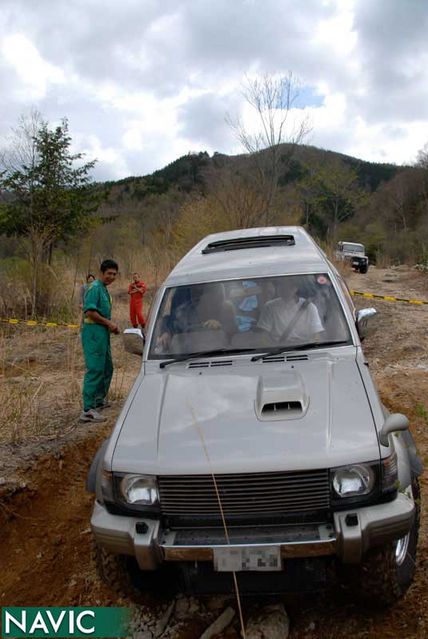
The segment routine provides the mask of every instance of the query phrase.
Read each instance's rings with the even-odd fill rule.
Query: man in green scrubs
[[[86,370],[83,385],[83,411],[80,417],[80,422],[102,422],[107,420],[98,411],[108,406],[106,398],[111,382],[113,371],[110,342],[110,333],[119,334],[119,327],[111,321],[111,311],[112,301],[107,288],[116,278],[118,271],[118,265],[114,260],[108,259],[103,261],[101,265],[99,278],[92,283],[85,294],[83,307],[84,321],[82,332],[82,341]]]

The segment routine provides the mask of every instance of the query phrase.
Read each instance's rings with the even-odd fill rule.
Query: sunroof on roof
[[[290,246],[295,245],[295,240],[293,235],[265,235],[261,236],[245,237],[221,240],[210,243],[201,251],[204,254],[244,249],[261,248],[280,246]]]

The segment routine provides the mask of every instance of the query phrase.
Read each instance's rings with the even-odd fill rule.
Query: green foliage
[[[189,154],[179,158],[162,169],[143,177],[130,177],[114,182],[106,182],[105,186],[110,190],[108,205],[123,211],[129,207],[135,210],[135,204],[141,204],[143,208],[158,197],[163,198],[172,192],[174,198],[177,191],[185,195],[195,192],[200,193],[205,191],[208,171],[212,168],[219,168],[226,156],[216,155],[211,159],[206,151],[196,154]]]
[[[421,259],[419,259],[417,264],[415,266],[416,269],[422,272],[427,273],[428,273],[428,255],[424,255]]]
[[[122,272],[130,272],[149,256],[156,282],[179,255],[204,234],[224,229],[272,224],[302,223],[319,240],[330,246],[333,240],[359,241],[365,244],[371,263],[387,258],[386,262],[428,262],[428,175],[427,170],[364,162],[351,157],[302,145],[278,144],[278,174],[273,176],[269,163],[259,162],[250,153],[232,157],[217,152],[211,157],[205,152],[185,155],[150,175],[129,177],[115,182],[93,184],[89,178],[94,162],[84,164],[81,154],[71,154],[67,122],[52,130],[44,122],[37,131],[34,160],[15,164],[15,170],[0,174],[0,232],[9,235],[0,237],[0,257],[22,256],[22,263],[0,263],[0,284],[15,281],[20,290],[19,299],[28,304],[28,313],[43,314],[48,310],[66,316],[68,298],[60,302],[54,271],[47,266],[50,260],[56,269],[61,251],[76,264],[74,273],[93,271],[105,256],[118,258]],[[278,187],[270,205],[270,218],[264,217],[264,191],[255,177],[255,165],[263,168],[265,179],[276,178]],[[34,290],[37,285],[40,304],[36,304]],[[14,301],[6,288],[8,304],[13,305]]]
[[[356,172],[360,186],[365,189],[373,192],[384,182],[391,180],[397,173],[400,169],[396,165],[380,163],[367,162],[353,158],[346,158],[346,162]]]
[[[286,185],[300,180],[304,177],[306,173],[305,166],[301,162],[292,159],[288,164],[286,172],[280,176],[278,182],[280,187],[286,186]],[[284,163],[288,161],[288,155],[281,155],[281,163]]]
[[[16,276],[29,277],[29,265],[28,261],[21,257],[17,256],[13,256],[6,258],[0,259],[0,274],[8,276]]]
[[[316,237],[331,242],[339,239],[364,242],[372,264],[384,257],[391,261],[422,261],[428,252],[427,204],[428,179],[420,186],[422,170],[367,162],[348,156],[303,145],[294,146],[286,143],[278,146],[278,187],[269,223],[288,224],[292,218],[303,224]],[[232,157],[217,152],[210,158],[207,153],[185,155],[150,176],[129,178],[111,184],[111,194],[108,205],[117,215],[132,215],[139,219],[145,243],[157,241],[160,234],[169,239],[169,229],[177,218],[179,207],[194,198],[215,196],[229,217],[233,219],[236,226],[251,226],[263,224],[265,220],[260,214],[264,206],[257,201],[261,194],[260,184],[254,178],[254,159],[249,153]],[[270,172],[266,168],[265,174],[269,178]],[[175,195],[180,193],[181,201]]]
[[[359,186],[357,172],[339,158],[326,155],[323,160],[316,159],[303,165],[304,173],[298,184],[299,195],[305,215],[305,221],[310,229],[316,229],[317,234],[332,240],[336,240],[339,225],[354,215],[356,210],[364,204],[366,197],[366,192]]]
[[[104,196],[102,192],[91,187],[90,172],[95,164],[95,160],[75,166],[83,157],[82,153],[72,154],[70,149],[71,143],[67,121],[65,118],[60,125],[51,131],[47,123],[43,122],[34,140],[34,157],[31,165],[23,164],[4,171],[0,179],[0,189],[10,196],[2,205],[0,211],[0,232],[9,236],[37,237],[41,243],[43,253],[47,250],[50,256],[53,245],[59,241],[68,239],[89,225],[91,214],[95,212]]]
[[[428,424],[428,412],[424,405],[419,403],[417,403],[415,411],[417,416],[421,418]]]
[[[90,173],[95,164],[95,160],[84,163],[82,153],[71,153],[71,139],[66,118],[53,130],[36,115],[28,121],[22,117],[19,128],[15,132],[15,147],[5,162],[4,168],[0,175],[0,192],[2,199],[0,206],[0,233],[9,237],[24,238],[31,268],[31,280],[28,284],[31,311],[33,315],[43,314],[49,310],[53,296],[52,273],[46,268],[51,266],[54,247],[61,242],[66,242],[83,231],[100,222],[95,213],[106,195],[106,188],[92,183]]]
[[[157,192],[164,193],[174,184],[186,192],[189,192],[204,185],[204,172],[210,164],[210,158],[207,152],[201,152],[197,154],[189,154],[179,158],[162,169],[153,173],[150,177],[146,179],[152,192]]]
[[[374,219],[368,223],[362,228],[359,222],[358,215],[342,224],[339,228],[337,236],[337,241],[354,241],[363,243],[365,247],[365,251],[371,264],[376,264],[380,257],[385,254],[388,246],[388,235],[387,230],[380,219]]]

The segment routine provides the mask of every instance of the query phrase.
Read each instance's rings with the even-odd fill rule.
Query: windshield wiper
[[[258,361],[266,357],[273,356],[292,351],[306,350],[307,349],[328,347],[329,346],[333,346],[349,344],[349,340],[338,340],[340,341],[318,342],[307,343],[295,346],[285,347],[279,347],[268,352],[256,355],[251,358],[251,361]]]
[[[229,354],[236,354],[248,352],[253,352],[257,349],[252,348],[248,348],[230,349],[222,348],[220,349],[215,349],[208,351],[204,351],[196,352],[180,355],[174,358],[164,361],[162,361],[159,365],[160,368],[164,368],[169,365],[175,363],[186,361],[192,359],[201,359],[199,358],[218,356]]]

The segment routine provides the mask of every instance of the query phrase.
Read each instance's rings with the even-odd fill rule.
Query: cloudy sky
[[[375,161],[402,163],[414,162],[417,152],[428,140],[428,2],[424,0],[0,0],[0,140],[2,144],[20,116],[36,107],[52,125],[66,115],[76,149],[98,158],[97,179],[112,179],[148,173],[186,153],[203,150],[236,153],[241,149],[224,115],[241,116],[250,128],[254,121],[242,95],[242,84],[246,76],[293,73],[300,81],[300,93],[294,116],[309,115],[313,128],[307,143]]]

